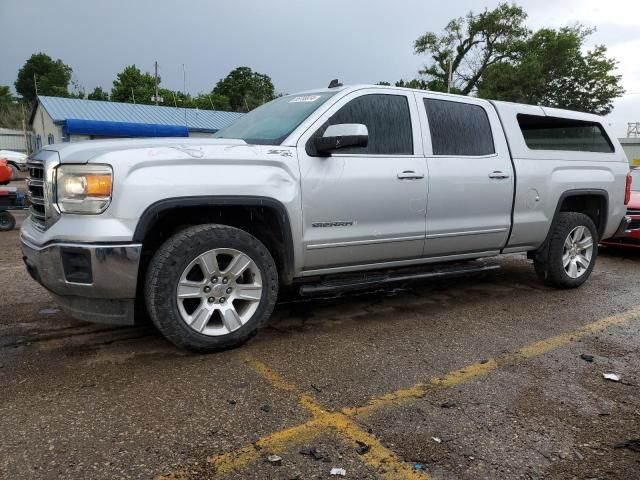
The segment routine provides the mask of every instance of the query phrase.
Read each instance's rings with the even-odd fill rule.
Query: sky
[[[186,90],[191,93],[210,91],[217,81],[236,67],[245,65],[272,78],[277,91],[286,93],[326,86],[332,78],[338,78],[345,84],[414,79],[427,58],[413,55],[413,41],[427,31],[440,32],[449,20],[467,13],[495,7],[499,1],[454,0],[447,2],[420,0],[179,0],[0,0],[0,84],[13,86],[18,70],[32,53],[41,51],[73,67],[73,79],[89,93],[96,85],[110,90],[116,74],[129,64],[135,64],[143,70],[153,72],[154,61],[158,61],[163,87],[183,91],[183,63],[186,74]],[[640,9],[638,0],[519,0],[529,15],[528,26],[533,29],[582,23],[597,28],[588,45],[604,44],[619,62],[618,71],[627,94],[615,102],[615,109],[609,118],[618,136],[626,136],[626,122],[640,121]]]

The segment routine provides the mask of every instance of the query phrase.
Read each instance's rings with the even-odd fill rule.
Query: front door
[[[432,257],[484,253],[496,253],[505,246],[509,234],[514,184],[513,169],[507,144],[495,109],[486,101],[433,94],[418,94],[418,101],[422,122],[425,127],[425,148],[429,173],[429,191],[425,256]]]
[[[422,256],[425,233],[425,211],[427,200],[427,178],[426,161],[423,155],[414,95],[399,91],[369,89],[351,93],[331,107],[302,137],[298,145],[298,156],[300,164],[303,214],[304,267],[307,271],[416,258]],[[321,136],[328,126],[343,123],[367,125],[369,138],[367,147],[340,149],[328,157],[318,156],[314,151],[313,138]]]

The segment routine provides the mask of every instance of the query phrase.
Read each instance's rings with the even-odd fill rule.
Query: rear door
[[[424,254],[429,257],[476,253],[496,253],[506,244],[511,222],[511,211],[513,199],[514,173],[505,137],[495,109],[484,100],[426,93],[417,95],[424,131],[425,149],[429,174],[429,192],[427,218],[427,230]]]

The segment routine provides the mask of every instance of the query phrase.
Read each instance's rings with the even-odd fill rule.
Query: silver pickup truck
[[[625,203],[629,193],[628,164],[622,149],[601,117],[581,113],[416,90],[377,86],[336,87],[283,96],[247,114],[209,139],[157,139],[92,141],[47,146],[29,160],[31,215],[22,225],[21,240],[27,269],[72,316],[90,321],[129,324],[148,314],[159,330],[176,345],[202,352],[231,347],[247,340],[270,318],[281,285],[296,286],[303,295],[333,295],[344,291],[415,279],[466,275],[493,267],[467,261],[512,252],[526,252],[543,282],[563,289],[581,286],[594,268],[599,240],[612,237],[626,228]]]

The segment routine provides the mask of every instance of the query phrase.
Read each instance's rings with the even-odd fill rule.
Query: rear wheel
[[[575,212],[561,212],[553,226],[546,249],[536,255],[534,262],[535,269],[538,275],[545,283],[558,288],[574,288],[583,284],[589,277],[595,265],[598,251],[598,234],[595,226],[591,218],[584,214]]]
[[[270,316],[276,301],[278,290],[278,277],[274,261],[265,246],[257,239],[243,230],[221,225],[201,225],[183,230],[168,240],[155,254],[147,272],[145,288],[145,297],[149,313],[155,325],[171,342],[180,347],[200,352],[207,352],[234,347],[248,340],[264,325]]]

